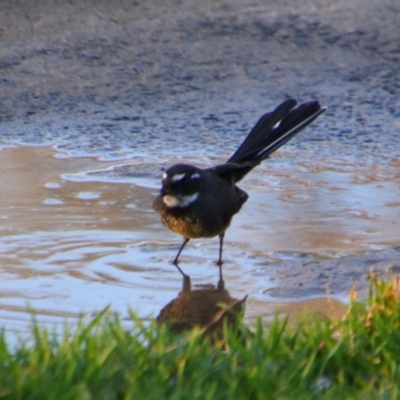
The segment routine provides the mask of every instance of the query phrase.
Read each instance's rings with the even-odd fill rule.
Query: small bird
[[[219,258],[217,264],[220,269],[221,276],[222,255],[224,234],[231,222],[233,216],[238,213],[248,198],[248,194],[236,185],[242,178],[271,154],[311,123],[326,110],[316,101],[305,103],[295,108],[297,102],[293,99],[288,99],[280,104],[274,111],[267,113],[262,116],[237,150],[226,163],[209,168],[203,169],[187,164],[178,164],[171,167],[162,174],[162,188],[153,205],[154,209],[158,212],[164,225],[174,232],[183,236],[183,242],[173,262],[177,267],[179,257],[183,249],[191,238],[210,238],[219,235]]]

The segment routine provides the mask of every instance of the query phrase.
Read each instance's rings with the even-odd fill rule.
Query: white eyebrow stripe
[[[185,177],[186,173],[181,173],[183,174],[175,174],[171,179],[172,182],[176,182],[181,180]]]
[[[197,173],[195,173],[189,178],[192,179],[196,179],[200,178],[200,174],[196,172]]]

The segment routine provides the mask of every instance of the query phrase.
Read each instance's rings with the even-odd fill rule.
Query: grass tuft
[[[120,318],[106,309],[90,321],[81,320],[77,327],[65,327],[61,335],[49,331],[33,322],[31,341],[21,342],[12,350],[7,343],[4,329],[0,335],[0,399],[24,400],[35,399],[79,400],[92,399],[256,399],[396,399],[400,397],[400,281],[398,277],[384,281],[372,275],[369,297],[364,303],[355,302],[353,292],[346,315],[340,320],[332,320],[326,317],[304,317],[295,325],[288,324],[288,319],[277,319],[266,329],[259,319],[251,330],[238,323],[234,326],[225,322],[217,336],[204,336],[205,329],[196,329],[188,333],[173,334],[166,326],[144,323],[131,312],[132,328],[128,330],[122,326]]]

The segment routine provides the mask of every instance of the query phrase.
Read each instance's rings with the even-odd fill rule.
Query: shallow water
[[[52,325],[66,318],[73,321],[81,315],[90,315],[108,305],[126,318],[129,306],[144,318],[154,318],[165,304],[175,297],[182,287],[182,277],[171,263],[181,242],[181,238],[166,230],[159,221],[151,206],[158,189],[161,168],[179,160],[170,159],[168,163],[148,154],[124,160],[101,161],[92,157],[69,157],[49,147],[17,147],[0,151],[0,217],[1,221],[0,234],[0,316],[1,324],[11,331],[25,332],[31,319],[29,308],[34,308],[40,322]],[[341,306],[334,299],[345,301],[346,293],[334,281],[329,282],[333,299],[327,302],[323,287],[299,296],[298,287],[304,283],[287,284],[285,296],[277,298],[272,296],[275,287],[283,282],[278,273],[284,268],[289,281],[291,263],[304,265],[321,262],[320,270],[306,278],[313,282],[322,269],[324,260],[342,257],[344,267],[348,256],[357,255],[362,259],[364,251],[380,249],[400,242],[400,161],[389,158],[380,164],[352,163],[348,160],[322,159],[314,162],[295,159],[289,150],[281,151],[247,177],[241,186],[250,193],[250,199],[227,232],[224,250],[224,276],[227,288],[233,297],[240,299],[248,294],[246,318],[249,322],[259,314],[267,321],[271,319],[277,308],[286,314],[304,309],[337,314]],[[218,240],[191,240],[181,256],[181,267],[192,279],[193,284],[217,283],[218,271],[215,265],[218,251]]]

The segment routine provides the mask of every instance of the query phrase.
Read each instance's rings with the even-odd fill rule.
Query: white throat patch
[[[199,194],[198,192],[194,193],[195,194],[184,196],[179,196],[167,195],[163,196],[163,201],[167,207],[173,208],[174,207],[184,208],[188,206],[197,200]]]

